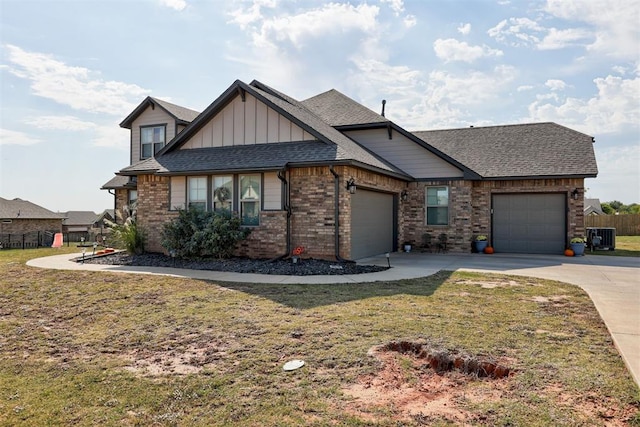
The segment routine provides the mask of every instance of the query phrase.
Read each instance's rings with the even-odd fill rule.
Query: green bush
[[[209,212],[196,208],[186,210],[180,210],[178,217],[171,222],[166,224],[163,229],[161,244],[168,251],[178,257],[183,258],[210,256],[221,258],[230,258],[237,244],[249,235],[250,229],[242,228],[240,218],[216,212]]]

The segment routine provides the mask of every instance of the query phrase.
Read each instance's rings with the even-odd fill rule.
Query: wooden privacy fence
[[[597,227],[599,228],[612,227],[616,229],[616,235],[621,236],[633,236],[640,235],[640,214],[626,214],[624,215],[593,215],[585,217],[585,227]]]

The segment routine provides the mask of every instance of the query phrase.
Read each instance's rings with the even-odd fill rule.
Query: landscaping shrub
[[[126,249],[130,254],[142,254],[145,248],[146,238],[144,231],[137,223],[136,218],[136,210],[135,206],[130,207],[125,207],[115,212],[116,216],[121,222],[120,224],[105,220],[106,225],[112,229],[111,238],[113,246]]]
[[[177,218],[164,226],[161,243],[165,249],[176,256],[182,258],[209,256],[221,258],[230,258],[237,244],[249,235],[250,229],[242,228],[240,218],[216,212],[208,212],[198,208],[192,208],[185,210],[180,210]]]

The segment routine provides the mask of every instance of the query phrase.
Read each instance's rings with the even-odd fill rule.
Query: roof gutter
[[[286,178],[287,168],[286,164],[277,174],[278,178],[280,179],[284,186],[284,207],[286,211],[286,252],[270,260],[271,262],[286,258],[291,254],[291,220],[292,212],[290,204],[290,187]]]

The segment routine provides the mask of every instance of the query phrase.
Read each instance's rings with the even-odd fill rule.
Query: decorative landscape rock
[[[85,263],[90,263],[108,265],[122,265],[177,268],[244,273],[303,276],[312,275],[345,275],[369,273],[387,270],[387,267],[368,265],[361,265],[351,262],[338,263],[334,261],[311,259],[298,259],[298,263],[294,263],[289,259],[272,260],[241,258],[219,259],[204,258],[194,259],[175,259],[165,255],[156,253],[147,253],[139,255],[131,255],[123,252],[107,256],[86,260]]]

